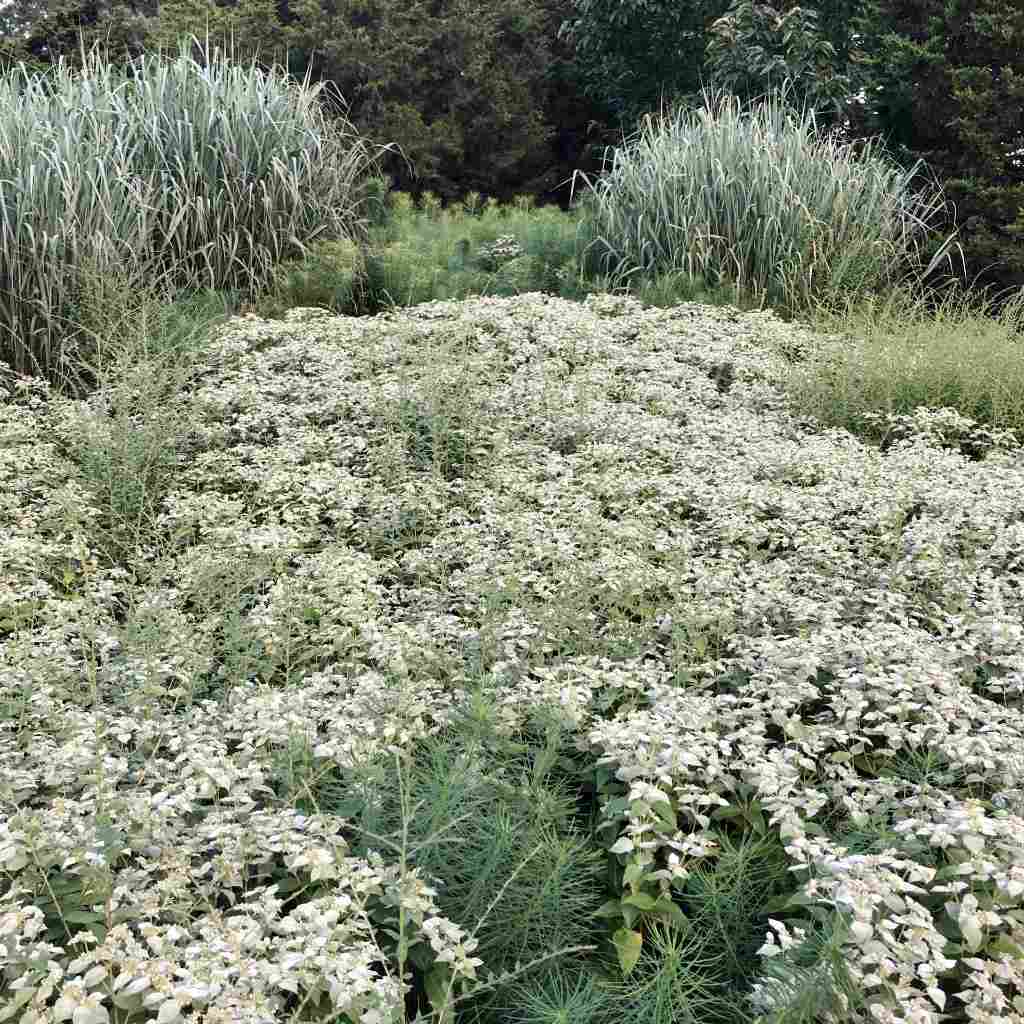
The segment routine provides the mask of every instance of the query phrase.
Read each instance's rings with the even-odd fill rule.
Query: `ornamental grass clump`
[[[352,237],[366,228],[356,216],[359,179],[370,158],[365,142],[328,124],[316,100],[323,85],[289,83],[279,70],[237,66],[207,41],[202,65],[189,56],[190,41],[182,38],[176,59],[147,53],[119,72],[104,61],[96,48],[83,56],[84,70],[75,76],[61,59],[49,76],[31,75],[23,63],[0,79],[0,357],[17,370],[46,376],[79,328],[74,298],[84,262],[112,273],[130,269],[139,281],[169,272],[176,287],[239,291],[251,297],[268,285],[274,266],[286,255],[303,254],[314,239]]]
[[[788,112],[783,95],[773,94],[744,110],[737,97],[705,90],[705,109],[683,108],[654,120],[646,114],[637,132],[613,153],[610,168],[594,185],[584,172],[577,172],[590,190],[582,207],[592,222],[591,263],[602,266],[617,281],[679,271],[712,287],[731,284],[737,297],[753,298],[788,317],[827,297],[858,295],[888,281],[928,229],[928,220],[941,206],[939,195],[908,194],[907,186],[919,167],[904,171],[867,145],[859,152],[817,132],[814,112],[805,110],[799,122]],[[928,277],[948,253],[951,235],[921,276]]]

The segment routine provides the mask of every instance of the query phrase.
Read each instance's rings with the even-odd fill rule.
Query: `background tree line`
[[[428,188],[449,202],[473,189],[504,201],[524,192],[567,209],[571,171],[599,172],[605,147],[620,144],[644,113],[668,103],[701,105],[701,85],[717,85],[748,101],[791,78],[791,101],[814,107],[820,126],[838,129],[850,143],[881,135],[891,157],[907,168],[923,158],[920,187],[939,181],[952,201],[947,219],[935,223],[926,259],[955,226],[967,262],[956,277],[993,290],[1024,287],[1024,154],[1013,156],[1024,144],[1024,0],[814,0],[801,6],[787,0],[434,0],[17,0],[0,12],[0,71],[20,60],[41,71],[63,55],[72,66],[80,65],[78,35],[105,42],[115,63],[160,46],[173,50],[181,33],[203,34],[208,20],[214,39],[234,35],[236,56],[284,65],[293,76],[330,81],[338,88],[321,94],[327,115],[343,114],[373,143],[397,142],[405,157],[387,153],[382,163],[397,187],[418,195]]]

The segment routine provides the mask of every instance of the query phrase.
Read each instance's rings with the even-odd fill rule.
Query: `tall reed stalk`
[[[132,273],[140,281],[166,270],[180,289],[236,290],[252,298],[270,282],[274,265],[287,255],[303,255],[316,238],[365,237],[366,221],[356,218],[357,183],[371,159],[366,142],[327,123],[315,98],[325,84],[291,83],[276,66],[269,71],[236,65],[207,38],[205,47],[196,37],[180,40],[178,57],[166,61],[163,52],[143,55],[121,72],[106,63],[95,47],[83,57],[83,71],[75,76],[62,58],[49,75],[30,74],[23,63],[0,79],[0,357],[18,371],[47,376],[76,311],[75,294],[82,265]],[[191,57],[191,42],[204,50],[201,64]]]
[[[815,299],[871,291],[919,249],[917,235],[928,232],[928,220],[942,205],[939,195],[909,194],[906,187],[919,167],[904,172],[879,154],[874,140],[857,152],[831,135],[817,136],[814,113],[805,109],[797,121],[785,105],[786,83],[781,93],[766,96],[745,111],[736,97],[704,90],[705,109],[678,108],[673,114],[645,115],[637,132],[612,154],[610,170],[594,183],[581,171],[573,174],[573,193],[578,173],[590,190],[582,204],[591,219],[593,255],[617,284],[632,276],[683,271],[715,288],[731,281],[737,293],[780,307],[785,315],[809,308]],[[950,235],[922,276],[928,277],[947,254],[953,239]]]

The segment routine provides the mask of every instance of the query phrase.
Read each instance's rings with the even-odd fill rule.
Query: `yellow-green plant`
[[[289,309],[299,307],[319,307],[345,314],[357,311],[361,307],[363,298],[362,275],[363,256],[357,245],[352,242],[330,240],[316,243],[304,260],[286,261],[275,270],[275,290],[257,307],[262,316],[279,316]]]
[[[430,219],[435,219],[440,217],[441,213],[441,200],[433,192],[428,190],[423,193],[421,197],[420,204],[423,211]]]
[[[366,228],[355,216],[356,182],[370,157],[363,141],[328,126],[315,98],[322,87],[287,83],[278,72],[237,66],[207,39],[202,65],[188,54],[189,41],[180,39],[177,59],[147,53],[122,73],[104,61],[96,47],[83,56],[84,72],[74,76],[61,59],[51,78],[30,74],[23,63],[0,81],[0,357],[17,369],[46,374],[63,328],[63,304],[74,292],[84,258],[101,269],[172,270],[177,286],[244,290],[252,297],[266,284],[275,263],[319,237],[348,237]]]

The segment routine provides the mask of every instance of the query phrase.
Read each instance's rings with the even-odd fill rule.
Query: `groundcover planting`
[[[602,295],[578,304],[537,294],[433,304],[363,320],[293,311],[280,323],[238,316],[215,332],[187,378],[148,405],[126,386],[71,402],[36,380],[0,375],[0,1020],[40,1021],[318,1019],[374,1023],[432,1011],[439,1019],[635,1020],[1024,1021],[1024,644],[1024,463],[1010,442],[951,443],[964,421],[921,411],[878,447],[800,416],[781,390],[794,353],[814,340],[771,316],[687,304],[665,311]],[[468,843],[482,872],[495,841],[543,809],[515,804],[514,750],[547,750],[563,831],[544,840],[580,868],[574,878],[533,872],[538,890],[561,878],[543,910],[509,872],[474,894],[470,875],[443,877]],[[442,845],[415,845],[445,816],[422,780],[455,735],[464,738],[445,772],[469,789],[490,772],[495,785]],[[547,956],[532,990],[490,977]],[[562,904],[578,918],[532,936],[522,931]],[[525,1017],[525,1009],[560,1001],[578,1015]],[[657,989],[671,962],[691,969],[690,980]],[[125,529],[127,493],[153,512]],[[722,894],[723,863],[747,880]],[[147,462],[136,458],[143,438],[156,439]],[[491,979],[490,1003],[471,991]]]

